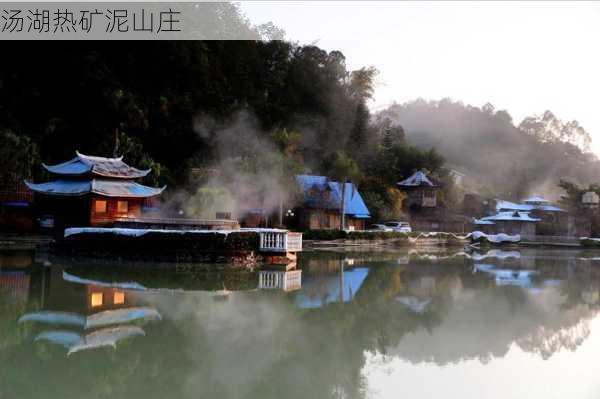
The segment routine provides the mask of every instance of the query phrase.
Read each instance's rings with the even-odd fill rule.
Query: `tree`
[[[9,184],[17,179],[30,178],[33,171],[33,166],[39,163],[39,155],[37,151],[37,146],[26,136],[16,134],[9,130],[0,130],[0,185]]]
[[[329,176],[339,183],[338,184],[340,194],[340,230],[345,230],[345,199],[346,191],[345,189],[346,183],[350,183],[352,187],[352,195],[355,195],[355,187],[362,175],[355,161],[344,152],[338,150],[334,155],[330,168]]]
[[[353,127],[350,133],[349,140],[347,144],[347,149],[348,153],[352,154],[355,159],[362,159],[365,153],[369,149],[367,148],[369,131],[369,119],[370,115],[365,103],[361,101],[356,105],[355,119]]]
[[[530,116],[523,119],[518,128],[529,135],[533,136],[541,142],[556,143],[560,142],[573,144],[581,150],[589,153],[591,144],[591,137],[589,133],[575,121],[564,122],[549,111],[545,111],[541,116]]]
[[[186,201],[185,208],[186,214],[198,218],[213,219],[216,213],[222,211],[230,209],[234,206],[234,201],[232,195],[226,188],[218,187],[205,186],[200,188]]]

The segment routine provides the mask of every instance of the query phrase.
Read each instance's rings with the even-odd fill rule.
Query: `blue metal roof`
[[[121,197],[144,198],[158,195],[163,191],[165,187],[159,188],[148,187],[131,181],[94,179],[90,180],[69,180],[63,179],[44,183],[36,184],[26,181],[25,184],[34,192],[50,195],[76,196],[91,193],[112,197]]]
[[[302,189],[304,196],[304,206],[311,208],[339,209],[341,198],[340,183],[329,180],[326,176],[304,175],[297,175],[296,179]],[[361,195],[352,183],[345,183],[344,187],[345,193],[345,214],[353,216],[355,218],[370,218],[370,213],[363,200]],[[320,194],[329,192],[329,197],[321,195],[315,196],[311,190],[315,187]]]
[[[341,302],[348,302],[353,300],[356,294],[360,289],[370,270],[370,269],[362,267],[351,270],[344,271],[341,279],[339,273],[322,276],[312,276],[302,281],[302,287],[295,299],[296,306],[306,309],[319,308],[330,303]]]
[[[60,175],[76,176],[91,173],[99,176],[115,178],[123,178],[127,179],[145,177],[151,170],[140,170],[130,166],[122,161],[123,157],[115,158],[109,158],[84,155],[76,151],[76,157],[66,162],[55,165],[42,164],[49,172]]]

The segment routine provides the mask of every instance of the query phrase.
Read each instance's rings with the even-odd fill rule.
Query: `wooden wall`
[[[102,197],[98,196],[93,196],[90,201],[90,225],[95,226],[99,226],[111,224],[118,218],[139,218],[141,215],[141,210],[143,199],[139,198]],[[118,201],[127,201],[127,212],[118,212]],[[106,212],[98,212],[98,202],[106,200]]]
[[[300,222],[300,228],[304,230],[332,229],[339,229],[340,223],[340,216],[339,211],[329,210],[306,209],[301,211],[299,220]],[[356,230],[364,230],[366,226],[366,219],[356,219],[346,215],[346,228],[352,227]]]

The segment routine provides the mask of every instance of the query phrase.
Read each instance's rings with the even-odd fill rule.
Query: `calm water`
[[[494,251],[484,253],[420,252],[303,253],[299,265],[302,270],[301,282],[289,273],[287,291],[266,276],[250,273],[211,274],[182,270],[167,272],[130,269],[116,273],[113,267],[54,263],[45,269],[35,254],[24,252],[4,253],[0,258],[0,398],[400,398],[599,398],[600,386],[596,370],[600,355],[600,253],[569,251]]]

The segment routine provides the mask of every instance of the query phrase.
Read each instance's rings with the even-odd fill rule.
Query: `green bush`
[[[339,230],[326,230],[320,229],[322,230],[309,230],[303,233],[303,240],[330,240],[341,239],[346,238],[347,234],[345,231]]]
[[[584,238],[585,239],[581,239],[580,242],[581,246],[587,248],[600,248],[600,241],[597,240]]]

